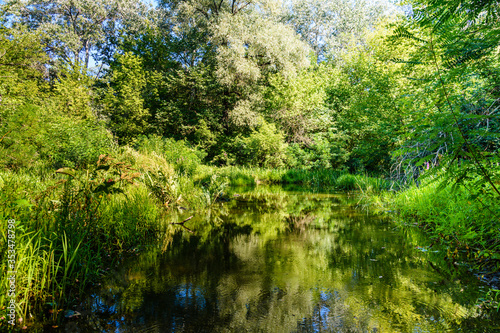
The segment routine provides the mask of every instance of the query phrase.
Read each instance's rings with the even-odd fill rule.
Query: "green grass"
[[[363,197],[364,203],[380,211],[387,211],[396,212],[399,223],[411,225],[415,224],[421,227],[434,242],[444,245],[447,249],[447,257],[453,260],[460,260],[466,262],[474,269],[496,271],[500,270],[500,237],[499,227],[500,206],[497,199],[492,196],[484,195],[480,196],[469,193],[464,187],[440,186],[438,182],[428,179],[419,186],[414,184],[398,192],[385,191],[377,195],[368,195]]]
[[[500,259],[500,242],[498,226],[500,211],[492,198],[483,198],[475,201],[466,190],[462,188],[453,189],[449,186],[439,190],[437,183],[429,183],[419,187],[413,186],[406,190],[395,195],[392,201],[392,206],[399,211],[402,218],[420,223],[437,239],[459,249],[466,249],[469,256],[480,261],[490,261],[490,258]],[[497,269],[500,267],[497,262]]]
[[[122,163],[103,157],[98,164],[81,170],[63,169],[58,172],[49,168],[32,168],[14,172],[5,170],[0,172],[0,210],[2,230],[7,230],[8,219],[16,220],[15,229],[17,318],[29,323],[31,317],[38,321],[51,320],[56,323],[63,315],[57,310],[65,310],[87,289],[97,283],[118,258],[126,254],[128,250],[156,241],[162,220],[175,206],[202,207],[207,205],[202,188],[198,186],[185,174],[179,174],[160,156],[150,156],[126,150],[119,156],[131,164]],[[2,256],[0,263],[2,270],[0,278],[0,304],[7,304],[7,256]],[[162,195],[155,195],[146,181],[147,174],[155,176],[162,175],[169,183],[162,183],[159,190]],[[8,242],[6,233],[2,232],[0,240],[0,251],[7,254]],[[0,328],[7,326],[6,311],[4,307],[0,312]],[[47,312],[47,307],[52,307],[52,318],[43,318],[39,315]],[[171,201],[162,201],[163,198],[176,198]]]
[[[331,187],[340,190],[361,190],[373,192],[378,192],[392,188],[395,185],[389,180],[361,175],[352,175],[342,171],[327,169],[310,170],[296,169],[269,169],[254,167],[250,167],[232,166],[219,168],[204,166],[199,169],[198,175],[194,178],[199,182],[204,183],[214,174],[227,179],[230,185],[235,186],[251,186],[259,184],[296,184],[314,187],[318,186]]]
[[[227,179],[228,183],[233,186],[251,186],[263,183],[268,184],[275,184],[282,183],[283,174],[287,173],[285,169],[268,169],[256,167],[230,166],[217,168],[215,167],[204,166],[199,169],[198,175],[194,178],[202,183],[206,182],[214,174]]]

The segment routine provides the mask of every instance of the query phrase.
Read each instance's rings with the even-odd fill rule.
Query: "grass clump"
[[[392,206],[399,211],[401,218],[419,223],[423,227],[428,230],[434,239],[447,245],[452,258],[459,257],[459,252],[465,255],[466,259],[470,260],[480,267],[487,266],[495,270],[500,270],[500,242],[498,224],[500,213],[499,206],[494,204],[495,198],[484,198],[480,200],[474,200],[468,191],[463,188],[453,188],[449,186],[440,189],[437,183],[431,182],[418,187],[414,185],[406,190],[395,195],[392,199]]]
[[[206,205],[201,187],[196,185],[191,178],[178,172],[160,154],[142,154],[130,149],[124,149],[117,153],[126,163],[101,154],[97,163],[82,169],[61,168],[55,171],[48,169],[24,169],[17,172],[6,170],[0,171],[0,202],[1,228],[7,229],[8,219],[15,220],[16,282],[17,318],[26,321],[33,316],[35,320],[58,322],[64,309],[82,295],[86,289],[97,283],[106,271],[127,251],[156,240],[161,219],[171,207],[180,204],[193,207]],[[8,256],[3,256],[0,260],[2,271],[0,278],[0,302],[7,303]],[[7,236],[3,232],[0,241],[0,251],[7,254],[8,244]],[[51,308],[51,318],[40,315],[47,312],[47,305]],[[6,309],[0,309],[0,316],[6,317]],[[175,199],[175,201],[161,201],[166,197]],[[153,184],[148,183],[147,179],[154,179]],[[156,193],[154,186],[160,186]]]
[[[409,225],[417,225],[422,228],[435,244],[439,244],[445,247],[446,257],[454,262],[459,261],[465,262],[472,270],[496,272],[500,271],[500,241],[498,225],[500,214],[500,206],[497,199],[492,196],[483,196],[479,197],[469,192],[465,186],[442,185],[430,177],[422,180],[420,184],[414,183],[399,191],[385,191],[375,195],[364,195],[361,201],[375,210],[396,212],[398,222]],[[383,183],[382,188],[387,187]]]
[[[336,187],[343,190],[353,190],[357,188],[357,177],[354,175],[348,174],[344,174],[342,175],[336,179],[335,184]]]

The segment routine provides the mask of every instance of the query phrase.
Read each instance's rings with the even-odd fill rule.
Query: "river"
[[[86,309],[90,327],[99,332],[403,332],[492,332],[498,323],[481,319],[481,309],[477,301],[485,287],[462,267],[445,261],[438,247],[429,247],[429,242],[416,226],[399,226],[387,217],[376,216],[355,207],[357,196],[296,188],[260,186],[251,189],[233,188],[227,196],[230,200],[219,203],[201,213],[180,210],[166,221],[157,243],[120,265],[102,284],[82,306]],[[194,216],[182,226],[170,223],[184,220],[190,216]],[[83,332],[78,322],[68,323]]]

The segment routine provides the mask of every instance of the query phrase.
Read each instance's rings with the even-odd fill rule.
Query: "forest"
[[[416,225],[432,243],[446,248],[443,257],[450,263],[464,265],[489,286],[481,297],[482,306],[496,314],[500,306],[500,137],[500,3],[496,0],[409,0],[405,1],[325,0],[81,0],[8,0],[0,2],[0,223],[1,227],[0,330],[9,326],[9,302],[16,303],[15,318],[25,328],[51,305],[51,321],[65,320],[55,309],[74,303],[106,275],[107,269],[141,247],[158,241],[165,232],[158,223],[184,209],[195,215],[228,199],[228,187],[265,184],[295,184],[312,188],[329,187],[336,191],[353,192],[359,199],[353,206],[391,217],[394,223]],[[15,297],[9,295],[15,283]]]

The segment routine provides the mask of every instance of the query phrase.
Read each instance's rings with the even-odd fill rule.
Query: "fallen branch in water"
[[[169,224],[175,225],[179,225],[185,229],[189,232],[193,234],[195,233],[195,232],[185,226],[184,227],[184,223],[192,219],[194,217],[192,216],[191,216],[187,218],[181,222],[173,222]]]
[[[182,225],[186,222],[193,218],[193,216],[191,216],[187,218],[181,222],[173,222],[169,224],[176,225]]]

